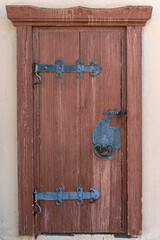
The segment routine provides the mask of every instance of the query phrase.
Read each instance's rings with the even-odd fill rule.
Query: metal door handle
[[[112,127],[108,124],[112,121],[112,119],[111,115],[118,116],[126,115],[128,111],[124,110],[119,110],[115,109],[114,111],[108,110],[109,111],[102,113],[109,116],[108,117],[100,121],[96,126],[93,131],[92,140],[93,140],[94,150],[95,155],[99,157],[100,158],[105,158],[112,159],[112,156],[115,149],[120,149],[121,147],[121,143],[120,128],[118,127]]]
[[[110,144],[110,145],[99,144],[95,144],[94,147],[94,151],[95,155],[99,157],[100,158],[107,158],[111,157],[114,151],[114,147]]]

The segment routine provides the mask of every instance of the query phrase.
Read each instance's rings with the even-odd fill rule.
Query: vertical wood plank
[[[94,169],[94,162],[96,165],[97,161],[95,159],[94,151],[93,150],[92,135],[94,127],[99,120],[101,115],[99,112],[101,106],[101,102],[99,100],[99,94],[101,89],[100,74],[95,77],[91,77],[88,73],[83,73],[83,77],[81,79],[81,133],[80,137],[81,145],[81,183],[85,191],[89,191],[90,188],[93,187],[100,191],[100,180],[95,176],[99,175],[99,169]],[[100,64],[100,36],[99,32],[89,31],[87,32],[83,30],[80,34],[80,58],[83,59],[85,65],[89,65],[91,61],[95,61]],[[85,201],[81,208],[81,232],[95,232],[95,226],[97,223],[94,218],[96,213],[95,212],[95,207],[97,207],[99,200],[95,203],[90,205],[89,201]],[[94,178],[96,178],[96,185],[95,186]]]
[[[128,169],[128,234],[132,235],[136,235],[141,234],[142,220],[141,210],[142,182],[142,121],[142,83],[141,56],[142,51],[141,42],[141,38],[142,30],[140,25],[136,27],[127,27],[127,120],[128,118],[127,125],[127,147]]]
[[[57,187],[62,187],[64,192],[74,192],[78,186],[81,186],[79,181],[80,161],[80,156],[79,152],[80,144],[79,136],[80,126],[79,96],[80,86],[80,79],[76,78],[75,73],[63,73],[62,79],[57,78],[55,73],[40,73],[43,81],[39,87],[40,91],[40,184],[39,191],[48,191],[55,192]],[[41,29],[39,33],[39,63],[47,63],[54,64],[57,58],[61,58],[65,64],[75,64],[77,59],[79,58],[79,34],[75,31],[44,31]],[[45,233],[67,233],[76,232],[80,224],[80,207],[76,205],[76,201],[63,201],[62,206],[57,206],[54,201],[41,201],[41,205],[43,210],[40,219],[40,232]]]
[[[101,198],[95,203],[91,205],[86,201],[81,211],[81,232],[121,232],[121,154],[121,150],[116,150],[112,160],[106,159],[101,159],[95,156],[93,149],[92,136],[93,130],[97,123],[104,118],[103,112],[113,108],[121,109],[121,31],[104,31],[100,32],[96,31],[85,31],[80,33],[80,41],[81,45],[80,50],[80,56],[88,65],[91,60],[97,61],[102,66],[102,71],[100,74],[93,78],[84,73],[84,75],[81,81],[81,174],[82,184],[86,190],[92,186],[101,192]],[[113,116],[112,126],[121,127],[121,117],[115,118]]]
[[[101,41],[102,49],[105,49],[105,51],[101,51],[101,57],[102,67],[103,71],[101,76],[102,80],[101,103],[102,101],[102,113],[110,109],[121,109],[122,93],[121,94],[122,74],[122,70],[121,66],[122,60],[121,37],[121,31],[107,31],[101,33]],[[109,232],[115,232],[113,233],[121,232],[121,171],[121,161],[122,163],[121,149],[117,150],[114,150],[113,159],[109,160],[110,159],[105,159],[102,163],[105,171],[101,177],[102,184],[102,193],[105,194],[106,193],[104,200],[104,206],[107,207],[106,200],[108,198],[108,208],[102,219],[103,219],[103,226],[106,220],[109,216]],[[122,117],[117,117],[116,119],[113,115],[113,119],[110,125],[114,127],[122,127],[121,124]],[[108,187],[106,183],[108,180],[104,173],[108,172],[109,182]],[[103,212],[103,209],[100,210]],[[102,227],[105,229],[105,226]],[[106,191],[107,187],[108,191]]]
[[[122,122],[122,129],[121,133],[122,145],[122,154],[122,177],[121,181],[122,181],[121,185],[122,193],[122,232],[127,233],[127,116],[124,116],[121,118]],[[127,109],[127,65],[127,57],[126,40],[126,30],[125,28],[122,32],[122,96],[121,109]]]
[[[32,75],[32,26],[17,26],[17,66],[18,70],[17,75],[17,106],[18,142],[18,180],[19,190],[18,194],[19,202],[19,231],[21,235],[33,235],[33,206],[32,208],[33,200],[33,104],[33,98]]]
[[[40,169],[40,110],[39,112],[40,106],[40,90],[39,92],[40,85],[37,85],[35,89],[34,87],[33,107],[34,105],[33,118],[34,138],[34,160],[33,165],[34,185],[34,189],[35,189],[39,190],[40,184],[39,167]],[[36,28],[33,28],[33,62],[38,61],[39,57],[39,35],[38,28],[34,27]],[[40,218],[40,214],[36,214],[34,218],[34,232],[35,236],[38,236],[39,232]],[[34,83],[37,82],[37,76],[34,75]],[[36,206],[35,207],[34,211],[36,211],[38,210]]]

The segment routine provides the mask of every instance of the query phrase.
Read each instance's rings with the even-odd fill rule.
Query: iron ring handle
[[[94,152],[97,157],[102,158],[107,158],[111,157],[114,151],[114,147],[110,144],[105,146],[107,147],[105,147],[106,149],[107,150],[108,150],[108,153],[104,155],[101,155],[101,154],[97,152],[96,148],[98,147],[102,147],[102,145],[100,144],[95,144],[94,147]],[[110,153],[109,151],[110,149],[111,151]]]

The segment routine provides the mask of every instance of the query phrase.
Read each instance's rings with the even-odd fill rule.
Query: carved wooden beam
[[[78,6],[79,7],[67,8],[59,8],[55,9],[49,8],[44,8],[26,5],[21,6],[19,5],[6,5],[7,13],[8,18],[12,21],[14,25],[20,25],[43,26],[101,26],[122,26],[145,25],[146,21],[150,19],[152,12],[152,6],[127,6],[119,8],[107,9],[98,9],[82,7]]]

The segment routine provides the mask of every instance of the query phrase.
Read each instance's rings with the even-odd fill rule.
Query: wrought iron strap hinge
[[[41,78],[39,74],[37,73],[42,72],[55,72],[57,78],[61,78],[62,77],[62,73],[70,73],[75,72],[77,77],[79,78],[82,77],[84,71],[85,72],[89,72],[91,77],[93,77],[100,73],[102,69],[100,65],[96,62],[95,61],[91,61],[90,65],[85,65],[83,64],[83,60],[79,59],[77,60],[75,65],[64,65],[62,59],[57,59],[56,62],[56,64],[38,64],[38,62],[35,62],[35,67],[34,71],[35,75],[39,78],[39,81],[34,84],[34,87],[41,82]]]
[[[63,192],[61,187],[57,187],[56,190],[56,192],[39,192],[36,190],[34,190],[34,201],[36,205],[39,209],[39,211],[35,213],[41,213],[41,208],[37,201],[39,200],[48,201],[56,201],[56,205],[60,206],[63,202],[63,200],[78,200],[76,201],[78,205],[82,205],[83,204],[83,200],[88,199],[90,203],[94,203],[95,202],[100,198],[101,194],[94,188],[90,188],[90,191],[88,192],[83,192],[83,187],[79,187],[77,188],[77,192]]]

